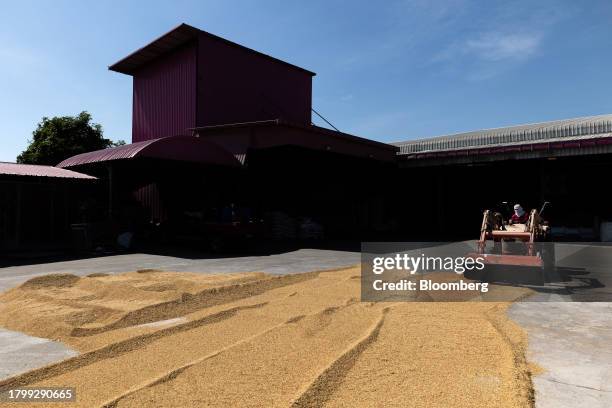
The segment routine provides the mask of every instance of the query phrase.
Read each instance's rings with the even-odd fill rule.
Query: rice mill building
[[[67,184],[57,178],[70,176],[84,185],[80,208],[88,210],[86,202],[96,201],[98,207],[87,220],[80,219],[75,210],[54,224],[53,231],[60,230],[67,241],[71,225],[88,225],[92,245],[103,237],[115,236],[123,231],[145,231],[154,225],[163,230],[164,238],[185,242],[202,235],[231,235],[226,226],[234,222],[263,223],[262,237],[285,240],[324,238],[331,240],[429,240],[468,239],[477,237],[482,210],[503,201],[518,202],[529,208],[537,208],[545,201],[551,202],[547,215],[560,239],[601,239],[603,229],[612,218],[605,178],[612,168],[612,114],[450,135],[388,144],[313,125],[312,120],[312,72],[185,24],[180,25],[109,67],[113,71],[133,77],[132,135],[130,144],[74,156],[43,172],[46,177],[20,169],[23,175],[0,174],[4,178]],[[7,224],[2,224],[2,249],[28,248],[26,241],[19,245]],[[17,187],[10,187],[9,203],[0,208],[5,220],[14,218]],[[56,174],[61,168],[72,173]],[[50,235],[45,239],[59,242]]]

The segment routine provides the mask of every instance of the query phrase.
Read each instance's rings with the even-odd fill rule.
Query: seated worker
[[[518,223],[522,224],[527,223],[527,222],[529,218],[529,214],[526,213],[520,204],[516,204],[515,206],[514,204],[514,213],[511,217],[509,223],[512,224]]]

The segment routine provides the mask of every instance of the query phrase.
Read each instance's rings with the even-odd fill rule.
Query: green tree
[[[124,144],[124,141],[113,142],[103,137],[102,125],[91,122],[91,114],[85,111],[75,116],[65,116],[49,118],[45,116],[37,126],[36,130],[32,133],[33,137],[28,146],[17,158],[18,163],[32,164],[55,165],[67,158],[77,154]]]

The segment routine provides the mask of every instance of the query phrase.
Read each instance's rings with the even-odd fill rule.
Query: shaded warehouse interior
[[[70,226],[92,221],[89,217],[89,205],[97,200],[97,180],[92,176],[50,166],[23,165],[12,163],[0,163],[0,248],[9,251],[22,248],[41,249],[63,248],[72,244],[72,231]]]
[[[426,198],[413,201],[413,211],[421,214],[431,228],[422,223],[415,228],[420,236],[430,232],[430,239],[438,236],[450,239],[470,239],[477,233],[484,209],[500,210],[509,214],[513,205],[518,202],[528,209],[540,209],[547,200],[550,204],[544,209],[543,217],[550,222],[555,240],[608,240],[612,209],[604,177],[612,172],[612,115],[597,116],[486,130],[441,137],[395,143],[401,149],[398,155],[401,178],[413,180],[411,188]]]

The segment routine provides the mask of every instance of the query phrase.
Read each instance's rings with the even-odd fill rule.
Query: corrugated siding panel
[[[166,220],[166,213],[161,200],[159,189],[157,184],[153,183],[148,185],[147,185],[140,188],[134,192],[134,198],[146,209],[150,212],[150,219],[158,222],[162,222]]]
[[[132,142],[136,142],[169,136],[184,135],[189,133],[186,129],[196,127],[196,45],[189,45],[159,59],[147,65],[134,74],[133,83],[133,109]]]

